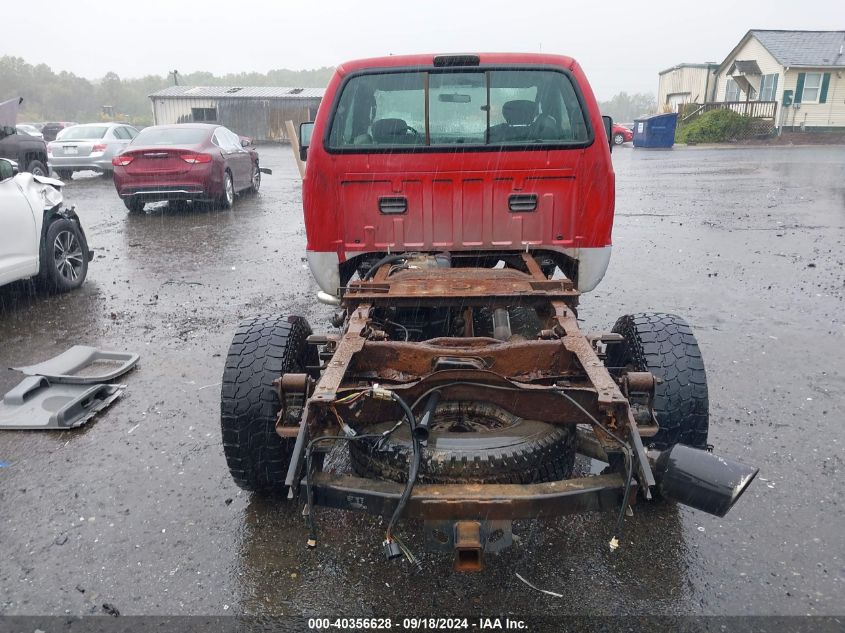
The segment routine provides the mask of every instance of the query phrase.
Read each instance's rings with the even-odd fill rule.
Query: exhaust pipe
[[[760,470],[716,455],[705,451],[678,444],[667,451],[659,453],[654,463],[654,469],[658,492],[664,497],[719,517],[723,517],[737,501]]]
[[[340,298],[334,295],[331,295],[321,290],[317,294],[317,298],[320,303],[331,306],[338,306],[341,302]]]

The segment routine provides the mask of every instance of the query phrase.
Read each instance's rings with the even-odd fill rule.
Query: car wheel
[[[68,169],[55,169],[54,171],[59,178],[63,180],[68,180],[72,179],[73,171]]]
[[[54,221],[49,225],[41,251],[41,269],[39,274],[41,279],[50,290],[62,292],[79,287],[83,282],[87,274],[88,259],[87,255],[88,247],[84,236],[78,224],[72,220],[64,219],[59,219]]]
[[[142,200],[135,198],[126,198],[123,200],[127,210],[131,213],[139,213],[143,211],[145,204]]]
[[[224,180],[223,195],[218,199],[218,203],[221,208],[227,210],[232,208],[234,204],[235,193],[233,179],[230,171],[226,170],[224,173]]]
[[[624,135],[620,133],[616,133],[615,135],[614,133],[613,140],[615,145],[622,145],[624,142]]]
[[[250,192],[255,193],[259,191],[261,183],[261,171],[256,163],[253,168],[251,183]]]
[[[31,160],[27,165],[26,171],[30,173],[35,176],[42,176],[40,177],[48,176],[48,172],[47,169],[43,163],[37,160]]]

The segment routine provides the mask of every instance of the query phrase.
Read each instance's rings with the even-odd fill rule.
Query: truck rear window
[[[335,111],[329,134],[329,148],[347,150],[386,147],[401,148],[473,145],[553,145],[582,144],[591,139],[584,114],[568,74],[549,70],[530,69],[486,70],[390,72],[353,76],[345,83]]]

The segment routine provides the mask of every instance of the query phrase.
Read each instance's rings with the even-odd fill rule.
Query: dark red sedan
[[[208,124],[179,124],[154,126],[143,129],[121,154],[113,158],[115,188],[129,210],[134,212],[141,211],[147,202],[164,201],[190,201],[213,202],[226,210],[233,206],[236,193],[243,191],[256,191],[260,188],[261,172],[258,154],[248,139],[243,138],[223,126]]]

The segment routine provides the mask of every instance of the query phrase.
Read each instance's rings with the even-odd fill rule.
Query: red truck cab
[[[606,127],[582,69],[573,58],[544,54],[491,54],[390,56],[340,64],[330,82],[312,128],[303,131],[307,163],[303,191],[308,263],[322,291],[336,297],[355,271],[368,261],[396,252],[471,251],[503,257],[529,251],[547,272],[559,267],[581,292],[592,290],[602,278],[609,264],[615,196],[615,181]]]

